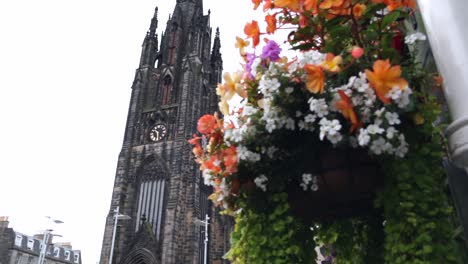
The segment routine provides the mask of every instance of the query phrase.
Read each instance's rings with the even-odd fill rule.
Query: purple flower
[[[276,61],[280,59],[279,55],[281,51],[281,49],[277,43],[275,41],[271,40],[263,47],[261,57],[263,59],[269,59],[272,61]]]
[[[256,59],[256,55],[253,53],[247,53],[246,55],[247,61],[246,66],[246,70],[250,79],[252,79],[255,77],[252,74],[252,65],[255,59]]]

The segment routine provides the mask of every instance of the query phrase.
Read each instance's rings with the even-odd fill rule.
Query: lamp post
[[[47,248],[49,243],[49,239],[54,236],[60,236],[62,235],[52,234],[53,229],[47,229],[44,231],[43,238],[41,244],[41,249],[38,260],[38,264],[44,264],[45,260],[45,257],[47,252]],[[60,220],[53,219],[49,216],[46,216],[49,220],[56,224],[60,224],[65,222],[62,221]]]
[[[203,221],[199,219],[195,219],[194,222],[196,225],[200,226],[204,225],[205,229],[204,249],[204,264],[207,264],[207,258],[208,240],[208,230],[209,220],[210,218],[207,213],[205,216],[205,221]]]
[[[109,264],[112,264],[112,261],[114,248],[116,233],[118,221],[119,219],[123,220],[127,220],[132,218],[131,217],[127,215],[120,214],[119,211],[119,207],[118,205],[114,211],[113,210],[114,214],[113,216],[114,220],[113,232],[112,237],[111,246],[109,258]]]

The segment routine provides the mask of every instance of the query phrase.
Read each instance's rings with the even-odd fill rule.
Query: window
[[[170,102],[172,89],[172,78],[168,75],[166,76],[165,76],[163,81],[162,96],[162,104],[167,104]]]
[[[21,247],[22,246],[22,242],[23,236],[18,234],[17,234],[15,238],[15,244],[17,247]]]
[[[27,247],[28,250],[34,250],[34,242],[35,242],[33,238],[28,238]]]
[[[56,247],[54,247],[53,256],[57,258],[60,256],[60,248]]]
[[[33,261],[34,257],[33,256],[29,256],[27,263],[28,264],[33,264]]]
[[[70,260],[70,251],[66,250],[65,253],[65,258],[66,260]]]

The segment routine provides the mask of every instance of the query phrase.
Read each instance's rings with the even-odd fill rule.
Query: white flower
[[[337,132],[333,134],[329,134],[328,133],[327,138],[332,144],[336,144],[342,140],[343,139],[342,135],[338,132]]]
[[[397,113],[387,112],[385,113],[385,117],[390,125],[394,125],[402,123],[401,122]]]
[[[354,136],[350,136],[349,139],[350,146],[353,148],[357,148],[358,146],[358,141],[356,137]]]
[[[319,136],[321,140],[323,140],[325,136],[334,144],[341,140],[342,138],[341,134],[339,132],[342,126],[341,125],[337,119],[331,120],[332,121],[325,119],[327,118],[322,118],[319,123],[321,125],[320,128],[320,132]]]
[[[306,125],[304,121],[300,120],[298,123],[298,126],[300,130],[304,130],[306,127]]]
[[[291,94],[294,90],[294,88],[292,87],[287,87],[286,89],[285,87],[285,91],[287,94]]]
[[[419,40],[424,41],[426,40],[426,36],[422,33],[420,32],[416,32],[412,34],[405,37],[405,43],[411,45],[415,43],[415,42]]]
[[[400,144],[395,150],[395,155],[402,158],[405,156],[408,151],[408,143],[407,143],[403,134],[402,133],[399,137]]]
[[[399,87],[393,87],[385,96],[385,97],[390,98],[393,100],[397,100],[401,97],[402,93],[402,89]]]
[[[376,111],[375,112],[375,116],[379,117],[383,116],[382,115],[385,111],[385,107],[382,107],[382,108]]]
[[[387,143],[384,138],[380,137],[378,139],[373,141],[370,147],[370,151],[375,154],[379,155],[383,153],[389,147],[385,145]]]
[[[261,175],[255,178],[254,181],[254,182],[258,188],[262,189],[265,193],[267,189],[267,188],[266,184],[268,180],[268,179],[265,175],[261,174]]]
[[[256,57],[253,62],[251,66],[251,74],[254,76],[258,75],[257,74],[257,68],[261,63],[261,58],[257,57]]]
[[[373,124],[372,124],[367,127],[367,129],[368,133],[372,135],[373,134],[382,134],[384,131],[384,129],[380,128],[379,125]]]
[[[243,105],[243,110],[241,116],[251,116],[257,113],[258,111],[258,109],[250,105],[245,105],[244,107]]]
[[[360,146],[366,146],[370,141],[370,136],[367,130],[362,128],[359,131],[358,142]]]
[[[325,58],[325,54],[323,54],[317,51],[313,50],[312,50],[310,51],[309,51],[302,53],[302,57],[299,58],[299,63],[301,67],[304,67],[305,64],[320,64]]]
[[[238,148],[237,149],[238,159],[248,161],[255,162],[259,161],[261,157],[260,154],[253,152],[247,149],[247,147],[240,145],[236,147]]]
[[[305,116],[304,121],[307,123],[314,123],[316,119],[316,116],[312,114],[309,114]]]
[[[399,108],[405,108],[410,102],[409,96],[412,94],[412,90],[408,87],[406,87],[406,88],[402,90],[402,92],[401,96],[397,99],[394,100],[397,104]]]
[[[389,127],[388,129],[387,127],[386,136],[388,139],[392,139],[398,131],[393,127]]]
[[[352,99],[352,102],[354,106],[358,106],[364,103],[362,102],[364,101],[362,96],[358,95],[356,96],[354,96],[350,99]]]
[[[295,123],[294,119],[290,118],[287,118],[285,121],[285,128],[289,130],[295,130]]]
[[[212,180],[212,171],[208,169],[204,169],[202,172],[202,176],[204,180],[204,184],[208,186],[214,186],[214,184]]]
[[[278,79],[274,78],[270,79],[265,78],[265,76],[263,76],[259,82],[259,89],[261,93],[267,96],[277,91],[281,84],[279,83]]]
[[[316,113],[318,117],[323,117],[328,114],[328,106],[326,103],[325,99],[322,98],[318,100],[312,97],[308,100],[310,110],[311,112],[315,112]]]
[[[300,185],[303,189],[305,192],[308,188],[309,183],[312,181],[312,174],[305,173],[303,174],[302,175],[302,183]]]
[[[269,148],[268,146],[267,153],[268,157],[272,159],[274,159],[274,155],[278,150],[278,148],[274,146],[270,146]]]
[[[299,66],[298,62],[294,61],[296,62],[291,63],[288,68],[288,72],[291,74],[295,73],[297,70]]]
[[[300,111],[296,111],[296,117],[299,117],[303,115],[304,114]]]

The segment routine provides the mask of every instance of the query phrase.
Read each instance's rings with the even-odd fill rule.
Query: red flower
[[[197,126],[197,130],[201,133],[207,135],[213,133],[214,131],[217,127],[217,122],[216,118],[212,115],[207,114],[207,115],[202,116],[198,121]]]

